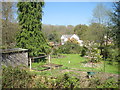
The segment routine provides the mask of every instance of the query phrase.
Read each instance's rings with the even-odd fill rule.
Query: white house
[[[73,39],[73,37],[76,41],[77,39],[77,42],[81,45],[79,46],[83,46],[83,41],[79,39],[78,35],[74,34],[72,35],[62,35],[61,38],[61,44],[64,45],[66,41],[67,42],[69,40]]]

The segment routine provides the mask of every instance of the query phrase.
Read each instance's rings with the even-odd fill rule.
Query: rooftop
[[[0,54],[1,52],[4,53],[12,53],[15,52],[13,53],[17,52],[21,52],[25,51],[23,52],[28,51],[28,49],[16,48],[12,48],[14,49],[0,49]]]

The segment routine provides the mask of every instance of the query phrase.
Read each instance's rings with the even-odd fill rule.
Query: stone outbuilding
[[[12,49],[1,49],[1,53],[2,59],[1,57],[2,61],[1,64],[7,66],[13,66],[14,67],[19,65],[28,66],[28,49],[16,48]]]

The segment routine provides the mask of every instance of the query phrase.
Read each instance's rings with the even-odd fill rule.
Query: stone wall
[[[15,49],[8,49],[10,50],[6,49],[8,50],[3,50],[2,53],[2,65],[11,66],[15,67],[16,66],[21,65],[28,66],[28,50],[26,49],[22,49],[19,48]]]

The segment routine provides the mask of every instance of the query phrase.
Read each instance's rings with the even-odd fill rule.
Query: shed
[[[28,66],[28,49],[16,48],[12,49],[1,49],[1,53],[0,51],[2,58],[2,60],[1,64],[7,66],[13,66],[14,67],[20,65]]]

